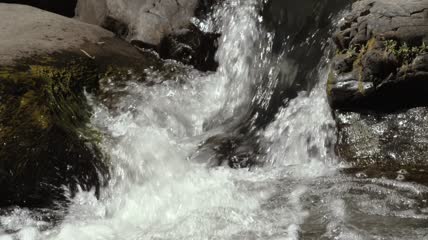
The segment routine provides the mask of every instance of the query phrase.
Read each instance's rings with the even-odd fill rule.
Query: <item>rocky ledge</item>
[[[352,167],[347,170],[364,177],[384,177],[428,183],[428,172],[427,149],[428,127],[426,123],[428,116],[428,49],[428,2],[424,0],[363,0],[353,3],[351,11],[343,20],[333,37],[337,50],[333,60],[333,66],[328,78],[327,91],[330,104],[333,109],[338,128],[338,140],[336,148],[338,155]]]
[[[0,196],[0,207],[16,205],[35,208],[60,205],[67,202],[65,188],[73,195],[79,185],[85,190],[95,189],[97,193],[109,177],[107,159],[103,156],[97,145],[101,136],[88,125],[91,114],[91,108],[86,100],[85,91],[101,100],[110,93],[101,90],[102,80],[108,78],[118,82],[130,71],[140,77],[136,81],[145,79],[144,69],[150,66],[155,69],[163,66],[158,58],[151,54],[139,51],[129,43],[115,37],[113,33],[96,26],[27,6],[11,4],[0,4],[0,14],[2,18],[0,25],[0,110]]]
[[[353,4],[352,11],[344,20],[334,38],[337,48],[337,54],[334,60],[334,68],[330,75],[328,83],[328,92],[331,105],[336,108],[357,109],[378,108],[384,110],[402,108],[428,104],[426,93],[428,89],[428,84],[426,80],[428,76],[428,2],[423,0],[409,0],[405,1],[395,0],[363,0]]]

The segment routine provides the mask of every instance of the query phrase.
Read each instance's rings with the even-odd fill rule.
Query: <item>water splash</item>
[[[72,202],[67,215],[60,225],[45,230],[47,222],[37,220],[29,210],[18,209],[0,218],[1,228],[9,229],[9,235],[0,231],[0,239],[104,240],[137,239],[341,239],[424,239],[427,235],[426,224],[428,220],[427,188],[413,184],[381,179],[375,180],[355,178],[338,174],[338,161],[331,150],[335,139],[334,125],[324,92],[328,69],[323,63],[318,72],[318,84],[311,92],[303,92],[280,109],[274,121],[262,129],[256,128],[258,140],[266,151],[259,156],[267,163],[265,167],[252,170],[236,170],[220,167],[210,169],[189,160],[200,143],[212,136],[229,131],[232,127],[240,124],[253,109],[267,109],[274,90],[278,87],[280,70],[285,71],[289,82],[294,81],[296,67],[283,56],[274,56],[271,51],[272,35],[262,30],[259,12],[262,2],[254,0],[228,0],[215,12],[213,25],[223,32],[218,53],[219,69],[216,73],[204,74],[187,67],[177,65],[181,70],[180,81],[166,78],[164,74],[148,69],[149,80],[158,84],[150,86],[130,79],[124,86],[117,86],[106,78],[102,83],[104,91],[121,92],[120,97],[114,101],[113,106],[107,106],[90,97],[95,110],[91,123],[104,135],[102,149],[110,157],[112,177],[107,188],[102,191],[100,199],[96,198],[93,192],[79,192]],[[398,230],[390,229],[393,224]]]

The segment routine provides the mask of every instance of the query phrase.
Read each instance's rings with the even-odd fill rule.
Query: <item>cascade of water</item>
[[[180,68],[180,81],[168,80],[162,73],[147,69],[147,75],[150,81],[159,83],[151,86],[131,79],[124,85],[117,86],[109,79],[104,79],[102,85],[105,91],[121,92],[112,109],[87,96],[94,108],[92,123],[103,135],[102,148],[111,163],[111,180],[98,199],[90,192],[80,192],[73,199],[67,215],[60,225],[41,232],[47,223],[32,218],[29,210],[18,209],[0,218],[0,228],[16,230],[14,235],[0,234],[0,240],[21,239],[83,240],[162,239],[368,239],[375,235],[380,239],[390,239],[381,224],[371,227],[358,222],[362,214],[370,222],[382,220],[392,223],[401,217],[413,219],[399,226],[403,233],[395,233],[398,240],[416,228],[417,239],[423,239],[425,232],[421,226],[427,219],[428,210],[412,211],[420,202],[421,194],[428,194],[428,188],[382,180],[375,181],[354,179],[337,173],[338,161],[331,150],[335,139],[334,123],[324,92],[328,69],[323,63],[318,72],[318,85],[310,92],[303,92],[280,109],[274,121],[261,129],[255,128],[256,135],[265,152],[259,156],[267,163],[263,168],[238,170],[221,167],[208,169],[205,165],[192,162],[190,158],[201,142],[215,135],[228,132],[232,126],[241,125],[248,114],[256,109],[266,109],[278,83],[279,69],[286,70],[292,82],[295,75],[294,64],[284,61],[285,57],[272,55],[272,34],[264,31],[261,24],[260,8],[264,2],[257,0],[227,0],[215,12],[212,18],[214,22],[204,23],[206,28],[215,27],[222,32],[217,57],[220,65],[217,72],[205,74],[171,61],[165,63]],[[374,201],[379,207],[370,206]]]

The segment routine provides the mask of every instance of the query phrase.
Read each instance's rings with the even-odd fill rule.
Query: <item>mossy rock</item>
[[[137,51],[129,54],[96,49],[86,46],[96,58],[74,51],[64,51],[51,54],[37,55],[17,60],[13,65],[0,66],[0,195],[1,193],[0,206],[18,205],[32,208],[51,207],[67,203],[65,188],[73,195],[79,185],[83,190],[95,189],[97,194],[108,179],[109,173],[108,160],[101,152],[97,144],[100,138],[99,134],[88,125],[91,115],[91,108],[86,101],[85,91],[97,97],[106,98],[99,87],[101,79],[108,77],[116,81],[124,81],[128,79],[126,75],[130,70],[141,82],[145,80],[144,69],[150,66],[157,68],[163,65],[155,56]]]
[[[355,1],[350,12],[346,16],[333,37],[337,49],[337,53],[333,60],[334,64],[333,69],[337,81],[329,81],[327,89],[330,105],[335,109],[358,111],[370,110],[392,112],[397,110],[428,105],[426,94],[428,90],[428,84],[426,80],[428,76],[428,28],[426,24],[426,10],[428,2],[420,0],[407,3],[402,3],[398,1],[380,0],[371,1],[365,0]],[[391,14],[389,19],[383,18],[383,13]]]

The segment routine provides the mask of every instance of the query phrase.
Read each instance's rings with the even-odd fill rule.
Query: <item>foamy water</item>
[[[271,53],[272,35],[263,30],[259,14],[260,0],[230,0],[214,14],[215,23],[204,23],[220,28],[222,35],[217,56],[220,66],[217,72],[205,74],[184,66],[178,66],[184,70],[181,82],[167,79],[159,72],[147,70],[150,80],[159,83],[152,86],[130,80],[125,86],[116,86],[106,78],[102,82],[105,91],[126,93],[115,101],[114,107],[106,107],[91,96],[87,97],[94,108],[92,125],[104,135],[101,147],[111,163],[111,180],[98,199],[90,192],[80,192],[75,196],[65,219],[58,226],[50,227],[48,223],[37,219],[29,210],[17,209],[8,215],[0,217],[0,228],[16,230],[13,234],[0,233],[0,240],[19,239],[103,240],[182,239],[341,239],[345,240],[368,239],[428,239],[428,209],[424,198],[428,193],[428,187],[391,180],[357,178],[340,174],[341,163],[334,155],[335,126],[325,95],[325,86],[328,64],[320,64],[317,86],[309,92],[303,92],[280,109],[275,118],[266,128],[257,130],[256,136],[263,150],[258,156],[265,164],[260,168],[235,170],[227,167],[206,168],[211,156],[207,155],[195,162],[193,157],[201,142],[215,135],[227,133],[242,122],[254,104],[265,107],[278,81],[278,68],[288,69],[290,76],[295,70],[284,61],[280,67],[277,59],[284,59]]]

